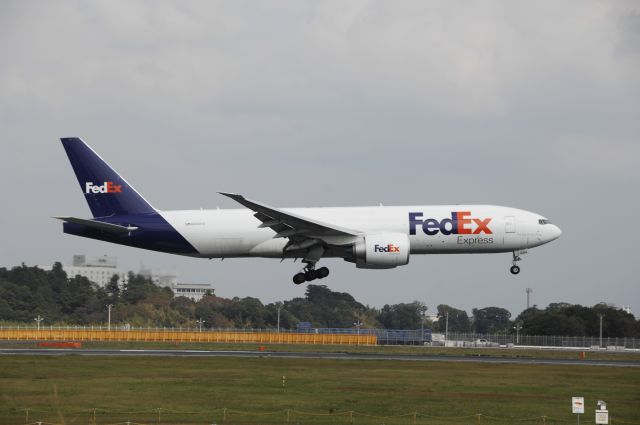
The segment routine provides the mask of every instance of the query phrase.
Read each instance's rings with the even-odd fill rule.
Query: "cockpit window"
[[[538,221],[540,225],[551,224],[551,221],[547,219],[539,219]]]

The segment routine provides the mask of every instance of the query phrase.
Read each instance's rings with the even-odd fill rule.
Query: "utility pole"
[[[530,307],[530,296],[532,292],[532,288],[528,287],[527,289],[526,287],[526,304],[528,310]]]
[[[362,324],[360,320],[359,320],[353,324],[356,326],[357,330],[357,334],[359,335],[359,331],[360,327]]]
[[[449,313],[447,310],[446,314],[446,318],[445,335],[445,341],[448,341],[448,327],[449,317]]]
[[[425,305],[426,306],[421,306],[418,310],[418,314],[420,314],[421,318],[421,338],[423,344],[424,342],[424,323],[426,316],[426,312],[429,308]]]
[[[44,319],[39,315],[33,320],[37,322],[37,329],[39,332],[40,328],[40,324]]]
[[[603,326],[603,316],[604,316],[601,312],[599,315],[599,344],[600,348],[602,348],[602,344]]]
[[[278,306],[277,311],[277,331],[279,334],[280,330],[280,314],[281,308],[282,307]]]
[[[111,310],[113,307],[112,303],[107,305],[108,311],[108,331],[110,331],[111,325]]]
[[[277,331],[279,334],[280,330],[280,314],[282,307],[282,303],[278,302],[277,304],[276,302],[277,312]]]
[[[201,318],[200,317],[197,321],[197,322],[199,326],[199,332],[202,332],[202,325],[206,322]]]

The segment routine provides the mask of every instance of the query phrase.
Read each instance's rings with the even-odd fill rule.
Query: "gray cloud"
[[[636,222],[640,120],[640,63],[638,51],[638,8],[635,2],[420,2],[331,1],[249,2],[44,2],[14,1],[0,4],[0,173],[4,186],[0,251],[1,264],[67,262],[73,253],[113,253],[132,268],[142,261],[151,266],[173,268],[186,281],[213,281],[223,295],[257,295],[268,301],[301,294],[289,281],[297,266],[264,260],[212,262],[151,253],[65,236],[51,214],[89,214],[57,138],[74,134],[84,138],[158,208],[236,207],[215,192],[228,189],[279,206],[462,203],[494,203],[530,209],[549,216],[565,230],[562,240],[529,253],[517,278],[508,275],[509,256],[416,256],[408,267],[388,272],[355,271],[350,265],[329,261],[334,270],[329,285],[374,305],[419,299],[431,306],[443,302],[465,307],[499,304],[518,312],[523,305],[525,286],[534,287],[534,300],[543,306],[552,301],[630,303],[640,313],[635,241],[639,232],[627,223]]]

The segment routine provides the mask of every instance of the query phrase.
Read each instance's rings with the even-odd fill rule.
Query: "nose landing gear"
[[[511,274],[516,275],[520,273],[520,268],[517,264],[517,262],[522,260],[521,259],[520,254],[523,254],[527,252],[525,251],[513,251],[513,260],[512,265],[510,269]]]

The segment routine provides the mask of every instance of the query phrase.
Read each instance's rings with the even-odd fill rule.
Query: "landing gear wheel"
[[[518,251],[513,251],[513,260],[512,265],[510,269],[511,274],[516,275],[520,273],[520,268],[517,264],[517,262],[521,261],[521,259],[520,255],[526,253],[526,250],[522,250]]]
[[[299,285],[304,282],[310,282],[317,279],[322,279],[328,276],[330,272],[327,267],[323,267],[316,269],[315,266],[316,262],[309,261],[303,270],[293,276],[293,280],[294,284]]]
[[[317,270],[317,278],[322,279],[328,276],[329,274],[329,269],[326,267],[322,267]]]

